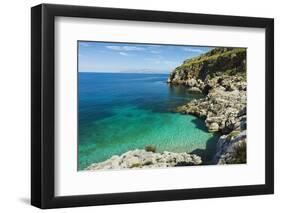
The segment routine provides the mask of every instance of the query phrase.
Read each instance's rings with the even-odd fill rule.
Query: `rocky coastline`
[[[204,120],[209,132],[222,134],[216,144],[216,152],[213,158],[212,164],[239,164],[246,163],[247,129],[247,119],[246,115],[247,111],[246,105],[247,99],[246,64],[246,49],[242,48],[214,48],[213,50],[194,58],[188,59],[180,66],[171,72],[167,81],[168,84],[185,86],[191,92],[203,93],[206,97],[199,99],[190,101],[184,105],[177,107],[176,112],[184,114],[192,114]],[[122,169],[156,168],[199,165],[203,163],[199,155],[189,153],[157,152],[155,147],[148,146],[143,149],[137,149],[126,152],[120,155],[114,155],[109,159],[102,162],[92,164],[84,170],[94,171],[97,170]]]
[[[198,100],[194,100],[182,106],[177,107],[176,111],[185,114],[191,114],[204,119],[207,127],[210,132],[220,132],[222,135],[217,143],[216,153],[213,160],[215,164],[221,164],[246,163],[246,130],[247,126],[246,111],[247,92],[246,73],[246,50],[242,48],[216,48],[211,51],[198,57],[187,60],[173,71],[166,82],[173,85],[183,85],[192,90],[201,92],[207,96]]]

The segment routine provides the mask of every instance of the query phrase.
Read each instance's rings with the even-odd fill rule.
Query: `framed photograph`
[[[32,87],[31,194],[31,204],[40,208],[51,208],[130,203],[267,194],[273,194],[274,187],[274,20],[269,18],[244,17],[110,8],[43,4],[31,8],[31,33],[32,49],[31,77]]]

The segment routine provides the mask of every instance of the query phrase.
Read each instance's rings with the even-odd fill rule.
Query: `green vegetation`
[[[137,163],[133,164],[129,167],[132,168],[140,168],[141,166],[141,164],[140,163]]]
[[[151,161],[146,161],[144,164],[144,166],[152,165],[154,163]]]
[[[156,146],[152,145],[147,145],[146,147],[145,145],[145,149],[147,152],[151,152],[155,153],[156,151]]]
[[[182,162],[178,162],[175,166],[175,167],[188,166],[194,166],[194,164],[190,162],[180,161]]]
[[[240,131],[234,131],[236,130],[232,131],[232,132],[228,134],[227,139],[230,139],[239,135],[240,133]]]
[[[185,60],[183,64],[190,65],[198,63],[205,61],[211,61],[219,59],[219,57],[223,57],[233,59],[238,56],[236,55],[243,54],[243,56],[246,52],[246,49],[244,48],[216,48],[204,54],[200,55],[200,56]]]
[[[247,70],[238,70],[236,68],[230,69],[229,69],[223,72],[220,73],[223,74],[230,76],[235,76],[239,78],[240,78],[241,81],[246,81],[246,76],[247,78],[246,71]]]
[[[216,48],[208,52],[199,56],[189,59],[185,60],[181,66],[177,67],[171,75],[178,75],[179,79],[199,78],[204,81],[207,76],[214,77],[218,73],[228,75],[236,75],[237,73],[241,73],[241,75],[244,79],[246,76],[246,48]]]

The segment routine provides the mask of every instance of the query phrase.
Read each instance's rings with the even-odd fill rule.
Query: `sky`
[[[79,41],[78,44],[78,66],[79,72],[96,72],[119,73],[169,73],[178,66],[180,66],[184,60],[197,56],[212,49],[212,47],[169,45],[126,43]]]

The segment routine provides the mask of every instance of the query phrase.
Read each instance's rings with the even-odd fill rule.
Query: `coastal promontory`
[[[183,85],[194,90],[202,92],[206,96],[198,100],[193,100],[177,108],[177,111],[184,114],[192,114],[205,120],[205,124],[210,132],[218,132],[222,135],[217,144],[217,150],[214,159],[215,163],[225,164],[242,163],[246,163],[246,129],[247,125],[246,114],[247,89],[246,74],[246,48],[215,48],[210,51],[197,57],[185,60],[182,65],[172,71],[167,81],[170,85]]]

